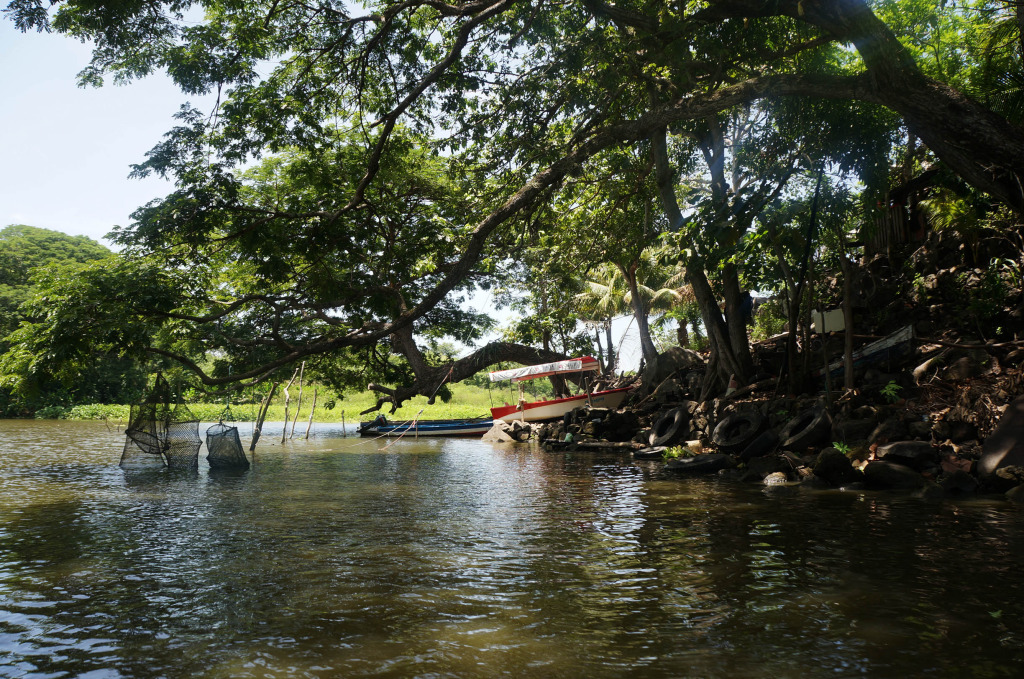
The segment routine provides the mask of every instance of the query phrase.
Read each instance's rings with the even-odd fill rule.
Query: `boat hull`
[[[583,394],[567,398],[523,404],[523,410],[516,406],[504,406],[490,409],[495,420],[532,422],[560,418],[566,413],[578,407],[588,404],[597,407],[615,409],[621,404],[632,387],[625,387],[617,389],[595,392],[589,395]]]
[[[358,431],[361,436],[383,436],[396,437],[405,435],[414,437],[421,436],[451,437],[456,436],[481,436],[492,428],[493,422],[489,419],[476,419],[472,420],[429,420],[377,423],[376,421],[361,423]]]

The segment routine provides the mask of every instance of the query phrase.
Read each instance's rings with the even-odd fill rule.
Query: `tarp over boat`
[[[506,380],[521,381],[545,377],[556,374],[573,373],[584,371],[596,371],[600,369],[598,361],[592,357],[586,356],[568,360],[492,372],[489,373],[490,380],[494,382]]]

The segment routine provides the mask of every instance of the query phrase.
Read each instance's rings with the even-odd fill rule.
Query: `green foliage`
[[[837,441],[832,443],[832,446],[840,452],[845,455],[849,455],[852,449],[848,444],[844,442],[839,442]]]
[[[756,341],[762,341],[779,334],[783,332],[787,320],[782,300],[774,297],[761,303],[753,317],[753,327],[750,334],[752,339]]]
[[[662,455],[663,459],[668,460],[673,459],[693,457],[697,454],[690,449],[683,446],[672,446],[663,451]]]
[[[32,290],[32,275],[38,268],[82,264],[110,257],[112,253],[100,244],[84,236],[71,236],[56,231],[23,225],[10,225],[0,230],[0,352],[7,348],[2,339],[15,329],[24,318],[19,308],[28,298]]]
[[[124,250],[123,281],[92,270],[79,280],[46,280],[49,298],[68,318],[42,314],[19,334],[0,371],[21,395],[51,378],[65,386],[83,377],[88,354],[178,361],[210,385],[280,376],[306,358],[315,377],[338,388],[369,380],[408,384],[418,357],[408,348],[409,334],[428,345],[428,361],[444,360],[439,341],[475,342],[489,330],[488,318],[461,308],[473,285],[498,286],[518,315],[506,337],[568,353],[592,352],[592,337],[575,319],[607,322],[608,310],[580,297],[589,273],[611,265],[624,277],[647,356],[654,350],[647,322],[680,302],[679,261],[721,289],[701,292],[706,313],[710,296],[737,287],[775,293],[793,285],[784,269],[808,249],[804,234],[812,173],[823,167],[842,179],[827,185],[821,258],[834,266],[856,202],[845,186],[864,185],[863,203],[872,204],[888,188],[893,148],[905,136],[893,107],[930,124],[928,102],[907,106],[901,82],[942,100],[947,82],[1012,116],[1021,66],[1014,42],[1020,32],[1008,5],[992,1],[851,4],[838,2],[716,3],[497,3],[439,7],[425,2],[380,2],[367,9],[341,4],[205,2],[60,2],[9,0],[7,13],[21,29],[52,29],[93,45],[93,60],[80,75],[81,82],[128,81],[164,69],[185,94],[218,92],[215,112],[182,108],[176,125],[134,170],[137,175],[159,174],[175,183],[172,193],[139,209],[132,225],[113,234]],[[656,176],[651,138],[668,128],[670,177]],[[964,173],[973,180],[998,175],[1017,179],[1018,152],[1007,168]],[[664,199],[674,190],[687,217],[668,224]],[[18,276],[18,260],[0,256],[0,277]],[[671,232],[674,250],[649,255],[664,233]],[[677,320],[698,333],[692,308],[678,311]],[[0,289],[0,304],[11,306],[27,299]],[[960,139],[959,119],[936,127]],[[968,199],[960,212],[961,224],[977,205]],[[855,32],[867,24],[875,27],[870,42]],[[774,96],[795,89],[815,96]],[[42,295],[27,301],[41,312]]]
[[[966,286],[967,281],[970,274],[964,273],[957,276],[961,284],[960,290],[964,292],[960,304],[968,316],[977,324],[987,325],[997,314],[1004,310],[1009,290],[998,267],[988,267],[981,271],[977,281],[971,281],[974,285]]]
[[[880,393],[888,403],[897,403],[900,399],[899,393],[903,387],[894,381],[890,381],[880,389]]]
[[[61,372],[57,365],[64,359],[41,349],[40,330],[51,321],[75,333],[84,329],[74,327],[82,321],[83,305],[91,303],[82,299],[63,307],[52,292],[61,285],[75,286],[94,271],[106,271],[116,258],[108,249],[88,238],[18,224],[0,230],[0,354],[0,414],[16,415],[34,411],[49,415],[73,404],[85,401],[132,400],[146,382],[139,364],[112,348],[112,344],[68,347],[75,355],[72,371]]]

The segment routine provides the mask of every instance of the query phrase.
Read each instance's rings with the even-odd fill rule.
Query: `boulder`
[[[971,494],[977,492],[979,485],[978,481],[968,473],[962,470],[956,470],[952,472],[945,474],[939,479],[938,483],[947,494]]]
[[[997,469],[995,473],[986,478],[986,484],[994,490],[998,492],[1005,492],[1019,485],[1024,484],[1024,467],[1016,466],[1010,466]]]
[[[490,430],[484,434],[481,440],[485,442],[516,442],[516,439],[511,435],[508,424],[502,421],[496,420]]]
[[[970,356],[963,356],[952,363],[944,372],[945,379],[957,382],[961,382],[981,374],[981,367],[979,363]]]
[[[874,489],[894,489],[915,490],[925,485],[925,479],[916,471],[906,466],[883,460],[876,460],[868,463],[864,470],[864,480],[867,487]]]
[[[732,465],[732,459],[729,455],[717,453],[715,454],[702,454],[687,458],[677,458],[669,461],[666,465],[666,469],[680,474],[693,475],[713,474]]]
[[[933,447],[931,443],[926,441],[900,441],[878,446],[875,453],[877,458],[904,465],[919,471],[939,464],[939,455],[937,449]]]
[[[1024,486],[1016,486],[1005,493],[1006,500],[1016,503],[1024,503]]]
[[[762,457],[756,457],[750,460],[747,464],[747,470],[741,480],[746,482],[753,481],[760,481],[772,473],[779,472],[788,473],[793,467],[789,460],[779,455],[770,455]]]
[[[788,476],[782,472],[776,472],[767,476],[763,481],[765,487],[764,492],[772,496],[791,494],[799,492],[800,488],[798,483],[790,483]]]
[[[838,486],[860,480],[863,476],[861,472],[853,466],[849,458],[836,448],[830,447],[822,450],[812,468],[815,475],[826,481],[833,486]]]
[[[652,396],[653,400],[657,403],[662,404],[676,402],[684,398],[686,393],[686,389],[681,379],[677,377],[670,377],[657,383]]]
[[[943,499],[947,492],[939,485],[930,481],[925,481],[924,485],[913,493],[915,497],[929,501],[937,501]]]
[[[900,417],[889,417],[875,428],[868,437],[869,443],[887,443],[888,441],[904,439],[908,432],[905,422]]]
[[[1024,396],[1019,396],[1009,404],[992,433],[984,442],[981,455],[976,468],[978,476],[983,479],[992,476],[999,468],[1011,466],[1024,466]]]
[[[703,359],[697,352],[677,346],[673,346],[661,353],[645,368],[642,378],[643,384],[653,390],[658,388],[666,379],[676,374],[683,374],[691,370],[703,369],[704,365]]]
[[[838,419],[833,422],[832,435],[834,440],[846,442],[862,441],[867,440],[877,426],[877,421],[873,418],[866,419]]]
[[[978,439],[978,431],[977,427],[974,423],[961,421],[952,421],[947,423],[949,427],[946,438],[954,442],[960,442]]]
[[[932,423],[927,420],[915,420],[917,419],[907,422],[908,431],[909,435],[916,439],[922,440],[931,438],[932,430]]]
[[[632,411],[627,410],[622,412],[609,411],[604,414],[601,420],[601,425],[599,429],[601,436],[607,440],[617,442],[630,441],[641,427],[638,415]]]

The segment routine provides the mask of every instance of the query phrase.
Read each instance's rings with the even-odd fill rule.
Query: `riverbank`
[[[430,406],[426,397],[418,397],[407,402],[392,415],[387,407],[381,410],[389,420],[406,420],[418,417],[426,419],[472,418],[488,415],[492,403],[497,404],[507,398],[504,393],[471,385],[457,384],[451,386],[453,397],[447,404],[438,400]],[[377,397],[373,392],[338,395],[320,390],[312,421],[323,423],[351,423],[361,420],[372,419],[372,415],[360,416],[361,412],[375,405]],[[130,414],[130,404],[84,404],[64,408],[52,407],[40,412],[35,419],[95,420],[127,424]],[[198,419],[205,422],[214,422],[223,419],[234,421],[255,421],[260,403],[253,402],[236,403],[229,406],[229,417],[225,417],[225,403],[187,403],[189,408]],[[313,404],[312,389],[306,388],[299,408],[297,391],[293,388],[288,413],[288,420],[296,419],[300,422],[308,422]],[[283,421],[285,417],[284,396],[278,393],[266,416],[267,421]]]

